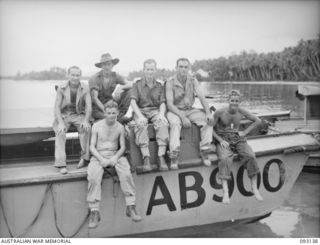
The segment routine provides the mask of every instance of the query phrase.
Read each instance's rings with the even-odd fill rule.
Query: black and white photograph
[[[318,244],[320,235],[320,0],[281,0],[277,1],[223,0],[152,0],[56,0],[0,0],[0,244],[54,244],[103,243],[109,241],[102,238],[150,238],[186,238],[211,238],[205,242],[249,242],[264,242],[260,238],[273,238],[270,242],[282,242],[291,239],[296,244]]]

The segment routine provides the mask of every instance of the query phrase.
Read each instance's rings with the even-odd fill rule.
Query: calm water
[[[284,238],[320,237],[320,187],[320,175],[318,174],[302,172],[299,176],[288,197],[281,207],[273,211],[270,217],[251,224],[240,225],[223,228],[201,234],[197,234],[197,237],[212,237],[221,238],[225,237],[236,238]]]
[[[227,96],[228,92],[232,89],[238,89],[244,95],[242,105],[253,111],[268,111],[291,110],[291,117],[302,117],[303,113],[303,102],[295,97],[295,93],[298,87],[298,83],[283,84],[279,84],[272,82],[261,82],[257,83],[201,83],[201,86],[206,96],[212,97],[208,101],[210,105],[213,105],[218,108],[226,104]],[[42,108],[52,108],[55,97],[55,91],[54,86],[59,85],[62,81],[23,81],[1,80],[0,83],[0,109],[3,110],[9,109]],[[307,83],[310,84],[318,84],[316,83]]]
[[[320,190],[320,176],[317,174],[305,173],[301,173],[288,198],[282,206],[273,212],[271,216],[256,223],[226,228],[197,235],[200,237],[299,237],[320,237],[320,219],[319,214],[320,200],[319,196]],[[201,83],[204,93],[212,98],[208,100],[210,104],[218,108],[226,104],[227,94],[231,89],[238,89],[244,95],[242,105],[254,112],[287,110],[291,110],[291,117],[303,117],[303,102],[299,100],[295,97],[295,93],[298,87],[298,83],[283,84],[269,83]],[[55,92],[54,85],[61,83],[53,81],[48,82],[36,81],[17,81],[1,80],[0,87],[0,100],[1,118],[4,110],[18,109],[45,108],[52,110],[55,97]]]

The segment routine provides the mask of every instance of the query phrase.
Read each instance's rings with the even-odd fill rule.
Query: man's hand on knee
[[[225,148],[225,149],[229,147],[229,143],[226,141],[224,140],[220,142],[220,145],[223,147],[221,148]]]

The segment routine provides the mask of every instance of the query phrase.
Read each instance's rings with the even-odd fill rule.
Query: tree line
[[[211,59],[196,60],[192,65],[192,71],[196,73],[201,70],[208,73],[208,77],[204,78],[199,74],[196,75],[199,80],[214,81],[295,81],[320,81],[320,34],[318,39],[310,40],[300,40],[295,47],[288,47],[280,52],[258,53],[254,51],[243,51],[239,54],[234,54],[227,57],[222,57]],[[174,74],[174,70],[162,69],[158,71],[158,76],[161,78],[166,78]],[[142,71],[135,71],[128,74],[131,80],[142,75]]]
[[[314,40],[300,40],[298,44],[294,47],[286,47],[282,52],[257,53],[252,51],[248,52],[244,51],[237,55],[232,55],[227,58],[223,57],[220,57],[216,59],[202,60],[198,60],[193,63],[193,70],[202,69],[209,72],[210,80],[223,81],[275,81],[279,80],[284,81],[320,81],[320,35],[319,38]]]
[[[56,67],[52,67],[48,70],[38,71],[39,72],[34,71],[26,73],[21,74],[19,71],[14,78],[14,79],[19,80],[62,80],[67,78],[67,72],[66,68],[62,68],[58,67],[54,66]]]
[[[200,81],[204,80],[209,81],[298,81],[320,81],[320,34],[317,39],[304,41],[306,40],[301,39],[296,46],[286,48],[280,52],[258,53],[254,51],[243,51],[239,54],[234,54],[227,57],[221,57],[213,59],[208,59],[196,60],[192,65],[192,70]],[[67,72],[66,68],[54,67],[49,68],[51,69],[38,72],[34,71],[22,74],[19,73],[13,78],[19,80],[61,80],[67,78]],[[158,69],[156,75],[159,79],[164,80],[175,73],[175,69]],[[143,70],[138,71],[133,71],[128,74],[128,80],[132,80],[143,75]],[[203,72],[207,73],[209,77],[202,77]]]

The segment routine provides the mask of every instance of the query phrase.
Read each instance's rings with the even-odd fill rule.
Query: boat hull
[[[287,196],[299,174],[306,159],[306,155],[299,153],[287,154],[275,154],[258,157],[258,163],[261,170],[259,190],[264,198],[263,202],[255,200],[250,191],[250,185],[246,172],[239,162],[235,162],[232,167],[233,181],[229,182],[229,188],[232,192],[230,205],[221,204],[221,185],[217,177],[218,168],[216,164],[210,167],[197,166],[174,171],[147,173],[149,174],[133,174],[137,191],[137,208],[143,219],[143,222],[135,223],[125,216],[125,201],[118,184],[114,184],[113,178],[104,178],[102,186],[101,214],[102,220],[96,229],[87,229],[87,216],[88,210],[86,201],[87,183],[84,175],[72,180],[51,181],[27,184],[2,185],[1,190],[2,207],[0,214],[0,237],[14,236],[27,237],[105,237],[130,235],[172,229],[238,220],[254,218],[268,213],[280,206]],[[32,221],[36,221],[31,227]]]

